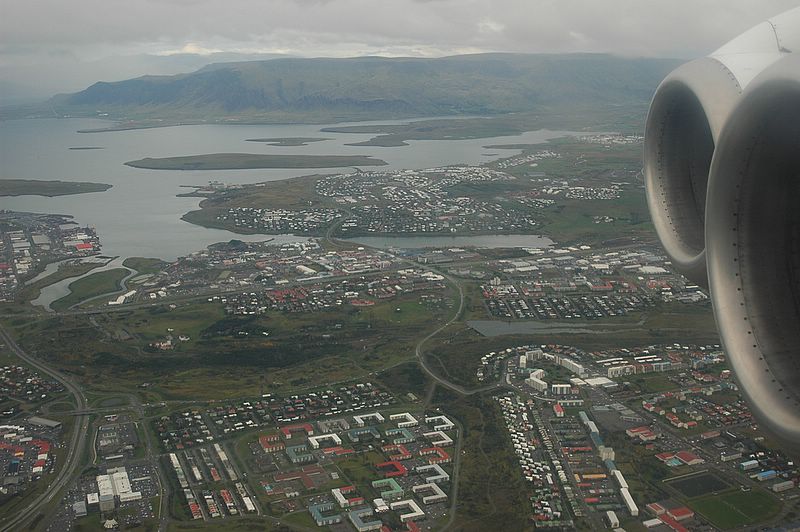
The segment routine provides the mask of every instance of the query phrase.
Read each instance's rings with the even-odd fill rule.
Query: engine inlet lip
[[[776,174],[800,176],[800,159],[797,154],[797,141],[800,137],[800,58],[787,57],[763,73],[754,81],[731,114],[727,125],[721,133],[710,171],[705,227],[705,236],[709,285],[715,317],[727,355],[741,390],[757,420],[767,429],[796,450],[800,450],[800,368],[800,345],[786,345],[800,342],[800,323],[791,323],[796,294],[796,266],[776,259],[772,264],[789,264],[784,270],[767,269],[764,250],[754,250],[754,242],[770,237],[770,227],[791,237],[793,229],[780,227],[780,220],[790,221],[789,213],[781,211],[770,217],[759,214],[768,206],[763,199],[752,199],[756,188],[778,195],[789,193],[779,187],[769,187]],[[791,251],[781,247],[784,240],[778,238],[769,241],[775,257],[782,258]],[[787,333],[781,337],[776,336],[775,320],[783,320],[777,330]],[[776,141],[775,135],[784,134],[792,139],[786,142]],[[763,286],[766,282],[778,283],[771,287]]]
[[[662,244],[677,270],[699,285],[707,287],[704,218],[706,197],[705,189],[715,145],[729,113],[739,99],[741,90],[735,78],[719,60],[707,57],[683,65],[666,77],[654,94],[645,126],[644,169],[646,197],[654,226]]]

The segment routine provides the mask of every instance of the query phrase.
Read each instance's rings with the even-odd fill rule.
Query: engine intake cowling
[[[740,388],[759,423],[789,450],[800,454],[800,55],[792,53],[800,50],[800,8],[795,8],[747,31],[706,58],[693,61],[675,70],[659,85],[652,102],[645,129],[644,175],[648,204],[656,231],[676,269],[698,284],[709,287],[720,336]]]
[[[755,80],[734,110],[721,134],[711,167],[705,225],[709,283],[716,321],[732,368],[756,417],[783,441],[800,445],[800,56],[789,56],[769,68]]]

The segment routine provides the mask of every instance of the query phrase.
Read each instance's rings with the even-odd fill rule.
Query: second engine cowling
[[[753,82],[731,114],[721,134],[710,170],[705,226],[706,253],[711,294],[717,325],[736,378],[757,419],[784,442],[800,448],[800,54],[783,59],[765,71]]]
[[[730,42],[709,57],[686,64],[669,75],[658,88],[649,111],[645,133],[645,182],[648,204],[659,237],[676,269],[697,283],[708,287],[720,336],[741,391],[761,425],[791,451],[800,453],[800,55],[791,53],[800,50],[800,7],[759,25]]]

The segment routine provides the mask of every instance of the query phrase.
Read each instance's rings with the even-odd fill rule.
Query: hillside
[[[50,102],[59,113],[77,115],[108,113],[113,118],[164,118],[192,120],[211,120],[232,117],[274,122],[451,115],[487,115],[573,106],[607,106],[647,103],[658,82],[678,63],[673,59],[635,59],[595,54],[551,55],[481,54],[432,59],[367,57],[344,59],[315,59],[281,58],[271,60],[213,64],[192,73],[170,76],[147,76],[119,82],[99,82],[78,93],[54,97]]]

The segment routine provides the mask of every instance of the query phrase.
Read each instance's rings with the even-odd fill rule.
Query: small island
[[[244,169],[289,168],[332,168],[356,166],[378,166],[387,165],[385,161],[368,156],[360,155],[286,155],[264,154],[230,153],[209,154],[158,158],[147,158],[126,162],[125,165],[137,168],[163,170],[221,170]]]
[[[269,146],[294,147],[305,146],[313,142],[318,142],[326,140],[332,140],[329,138],[302,137],[286,137],[284,138],[260,138],[246,139],[247,142],[252,142],[263,143]]]
[[[0,179],[0,196],[9,196],[36,195],[50,197],[97,192],[102,192],[110,189],[112,185],[100,183],[51,180],[7,179]]]

